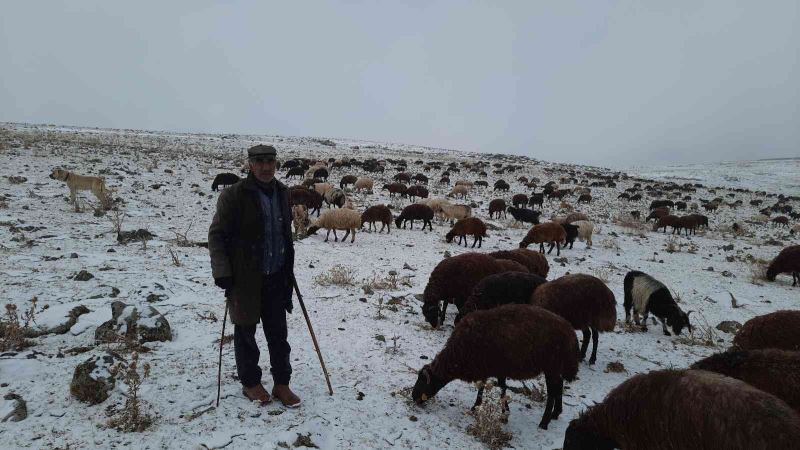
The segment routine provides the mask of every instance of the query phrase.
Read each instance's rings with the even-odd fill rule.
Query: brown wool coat
[[[264,246],[264,219],[255,178],[251,173],[247,178],[223,190],[218,199],[216,212],[209,228],[208,245],[211,260],[212,274],[215,279],[228,276],[234,279],[227,301],[232,322],[237,325],[252,325],[260,322],[262,286],[262,270]],[[291,211],[288,200],[288,188],[276,179],[276,191],[280,196],[284,238],[286,248],[284,270],[287,275],[283,283],[267,288],[280,290],[275,300],[283,302],[287,313],[292,311],[292,286],[294,262],[294,251],[291,233]]]

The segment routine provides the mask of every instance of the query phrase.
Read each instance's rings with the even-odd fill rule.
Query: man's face
[[[268,159],[264,157],[258,156],[249,159],[250,170],[259,181],[267,183],[271,181],[274,177],[277,164],[276,159]]]

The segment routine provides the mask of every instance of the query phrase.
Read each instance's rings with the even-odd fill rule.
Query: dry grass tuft
[[[318,275],[313,278],[314,283],[321,286],[329,286],[333,285],[338,286],[351,286],[355,285],[355,270],[349,267],[339,264],[332,266],[328,271]]]
[[[35,319],[37,312],[37,297],[33,297],[30,307],[20,313],[17,306],[9,303],[5,305],[6,312],[5,317],[0,318],[0,351],[20,351],[35,344],[34,342],[26,338],[29,334],[31,330],[30,325],[36,323]]]
[[[751,283],[760,286],[764,284],[761,282],[767,281],[767,272],[768,264],[766,261],[759,259],[754,259],[750,267],[750,279]]]
[[[594,269],[593,268],[593,273],[595,277],[596,277],[602,281],[606,284],[608,284],[610,279],[611,269],[607,267],[598,267]]]
[[[374,274],[371,279],[365,278],[362,282],[362,289],[368,287],[374,290],[397,290],[399,285],[411,287],[410,276],[398,276],[397,271],[391,270],[386,276],[381,276]]]
[[[691,346],[718,347],[718,343],[720,337],[715,328],[709,324],[705,316],[698,310],[694,316],[693,315],[695,323],[692,328],[692,332],[687,336],[679,336],[676,340],[676,342]],[[698,323],[697,316],[701,319],[702,323]]]
[[[512,434],[503,429],[503,424],[507,421],[508,413],[504,411],[508,401],[508,397],[501,398],[499,394],[499,389],[495,389],[493,384],[487,382],[484,392],[483,403],[470,413],[473,417],[475,422],[467,427],[467,433],[473,436],[493,450],[506,447],[512,438]]]

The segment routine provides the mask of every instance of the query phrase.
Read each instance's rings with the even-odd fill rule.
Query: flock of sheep
[[[502,196],[488,202],[488,219],[509,213],[517,222],[532,225],[517,248],[489,253],[470,252],[443,259],[431,272],[423,296],[422,314],[434,329],[444,324],[449,303],[458,309],[454,331],[436,358],[420,370],[411,396],[420,405],[454,379],[475,382],[497,377],[504,397],[507,379],[527,380],[544,373],[548,396],[540,427],[544,429],[561,414],[564,381],[574,381],[591,339],[593,346],[588,364],[596,362],[599,333],[613,331],[617,323],[616,298],[603,281],[589,274],[569,274],[548,282],[549,265],[544,253],[556,249],[556,255],[579,239],[591,247],[595,223],[564,200],[576,196],[576,204],[592,204],[591,187],[615,188],[623,175],[573,171],[556,181],[545,182],[522,175],[515,180],[534,192],[530,194],[516,193],[505,203],[510,184],[499,178],[492,187]],[[782,311],[752,319],[743,326],[730,351],[699,361],[689,369],[656,371],[631,377],[609,394],[604,402],[588,409],[568,425],[563,449],[662,448],[790,448],[800,439],[800,316],[800,311]],[[473,189],[489,190],[489,170],[498,175],[524,170],[521,166],[472,162],[450,163],[414,161],[421,172],[411,175],[407,160],[333,159],[325,161],[295,159],[283,162],[284,179],[303,179],[289,191],[296,233],[302,237],[324,229],[338,241],[337,231],[345,231],[343,241],[365,225],[379,233],[417,223],[431,231],[435,219],[453,224],[444,239],[480,248],[491,227],[477,215],[479,205],[466,203]],[[717,189],[636,179],[634,185],[619,194],[618,202],[642,201],[643,194],[654,198],[645,221],[654,220],[653,231],[692,232],[709,224],[708,216],[696,213],[678,217],[671,212],[704,209],[711,214],[722,205],[737,209],[743,200],[727,201],[721,196],[709,200],[692,198],[700,187],[713,195]],[[684,312],[665,285],[646,273],[631,270],[624,278],[625,323],[633,321],[645,331],[650,314],[661,322],[664,336],[692,329],[689,311]],[[799,218],[792,205],[799,198],[738,189],[725,195],[732,200],[738,194],[752,196],[751,207],[774,201],[749,223],[789,227],[788,216],[769,217],[776,212]],[[367,205],[361,213],[354,204],[354,192],[372,192],[377,179],[392,167],[397,173],[381,187],[392,197],[407,198],[410,203],[394,214],[395,204]],[[792,274],[794,287],[800,280],[800,245],[785,247],[772,261],[765,276],[770,280],[783,273]],[[476,181],[458,180],[444,198],[430,198],[428,173],[439,172],[438,186],[450,186],[450,177],[466,170],[481,179]],[[562,215],[540,224],[544,201],[558,202]],[[343,174],[338,188],[327,181],[332,171],[348,172],[359,169],[364,175]],[[214,187],[236,181],[222,173],[214,182]],[[642,220],[638,209],[626,213],[632,220]],[[481,405],[483,391],[480,387],[474,406]],[[580,346],[574,330],[582,331]],[[539,252],[526,248],[539,243]],[[731,229],[747,226],[737,221]],[[558,183],[576,186],[562,189]]]

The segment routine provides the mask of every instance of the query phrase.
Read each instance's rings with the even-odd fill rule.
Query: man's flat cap
[[[277,155],[277,152],[274,146],[268,145],[260,144],[252,147],[248,149],[248,158],[263,157],[269,159],[275,159]]]

